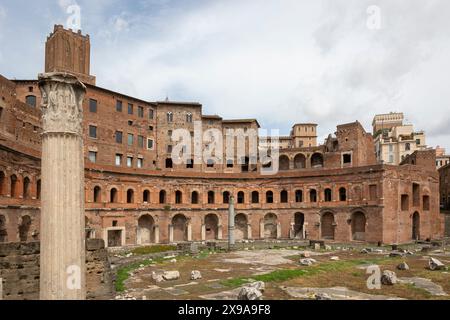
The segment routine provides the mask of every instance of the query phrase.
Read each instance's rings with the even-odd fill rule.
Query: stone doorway
[[[235,239],[238,240],[248,239],[248,223],[246,215],[241,213],[242,214],[237,214],[235,217],[235,228],[234,232],[235,236]]]
[[[277,216],[272,213],[268,213],[264,218],[264,238],[267,239],[276,239],[277,237]]]
[[[412,221],[412,239],[415,240],[420,240],[420,216],[418,212],[416,212],[413,214]]]
[[[152,216],[148,215],[144,215],[139,218],[138,222],[137,237],[137,243],[142,245],[149,244],[154,242],[154,220]]]
[[[335,235],[334,216],[332,213],[328,212],[329,213],[324,213],[321,218],[321,235],[322,239],[334,240]]]
[[[303,213],[295,213],[294,222],[294,238],[297,239],[304,239],[304,224],[305,218]]]
[[[355,214],[354,212],[352,219],[351,218],[352,239],[356,241],[365,241],[366,218],[362,212],[356,212]]]
[[[217,215],[213,214],[208,214],[205,218],[205,236],[206,240],[214,240],[218,239],[218,227],[219,221]]]
[[[173,232],[173,241],[175,242],[179,242],[188,241],[187,232],[187,220],[185,216],[181,214],[174,216],[172,220]]]
[[[108,230],[108,247],[121,247],[122,245],[122,230]]]

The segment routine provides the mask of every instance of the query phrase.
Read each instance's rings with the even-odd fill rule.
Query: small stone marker
[[[442,263],[442,262],[435,258],[430,257],[429,262],[429,269],[434,271],[435,270],[445,270],[446,268],[445,264]]]
[[[191,280],[195,280],[202,279],[202,276],[200,271],[196,270],[195,270],[191,272]]]
[[[381,283],[384,285],[393,285],[397,283],[397,278],[395,272],[388,270],[384,270],[381,279]]]
[[[408,270],[410,269],[407,263],[405,262],[403,262],[397,266],[397,269],[400,270]]]

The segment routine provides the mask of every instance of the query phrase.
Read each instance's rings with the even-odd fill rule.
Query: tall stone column
[[[73,76],[63,73],[48,73],[39,75],[39,85],[42,95],[42,122],[43,126],[42,141],[41,179],[42,183],[41,200],[41,231],[40,278],[40,299],[45,300],[81,300],[86,298],[85,277],[85,251],[84,186],[84,167],[82,125],[83,112],[82,104],[86,90],[85,86]]]
[[[235,208],[234,206],[235,200],[234,196],[231,196],[229,200],[229,210],[228,219],[229,217],[228,226],[228,245],[230,251],[234,248],[235,244],[234,229],[235,231]]]

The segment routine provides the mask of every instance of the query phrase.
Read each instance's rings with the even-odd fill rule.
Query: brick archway
[[[205,216],[205,236],[206,240],[214,240],[218,239],[219,219],[216,214],[209,214]]]
[[[351,221],[352,239],[352,240],[361,241],[365,241],[366,223],[366,218],[363,212],[358,211],[358,212],[353,213]]]
[[[173,234],[173,241],[176,242],[188,241],[187,230],[187,226],[188,222],[186,217],[182,214],[177,214],[172,218]]]
[[[321,238],[324,239],[334,240],[335,236],[335,225],[334,214],[330,212],[327,212],[321,215]]]
[[[265,215],[264,220],[264,238],[267,239],[276,239],[277,237],[277,217],[274,213],[269,213]]]
[[[248,239],[248,220],[246,215],[241,213],[240,213],[235,216],[235,229],[234,233],[235,235],[235,239],[238,240]]]
[[[145,244],[149,244],[154,242],[154,220],[152,216],[147,214],[141,216],[138,220],[137,239],[137,243],[142,245]]]

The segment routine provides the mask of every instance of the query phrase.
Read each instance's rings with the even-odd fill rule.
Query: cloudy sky
[[[81,7],[81,26],[83,33],[90,33],[92,49],[91,73],[97,76],[97,85],[148,100],[162,100],[167,96],[172,100],[197,101],[204,104],[204,114],[218,114],[228,118],[256,117],[265,129],[277,128],[287,135],[293,122],[317,122],[321,139],[334,131],[337,124],[359,120],[370,132],[372,118],[377,113],[402,111],[417,130],[427,130],[429,146],[440,145],[450,149],[450,0],[327,0],[317,1],[295,0],[70,0],[0,0],[0,73],[9,78],[36,78],[37,73],[43,71],[45,39],[55,23],[66,24],[68,16],[67,7],[76,3]],[[380,9],[380,28],[377,28],[377,12],[367,9],[374,5]]]

